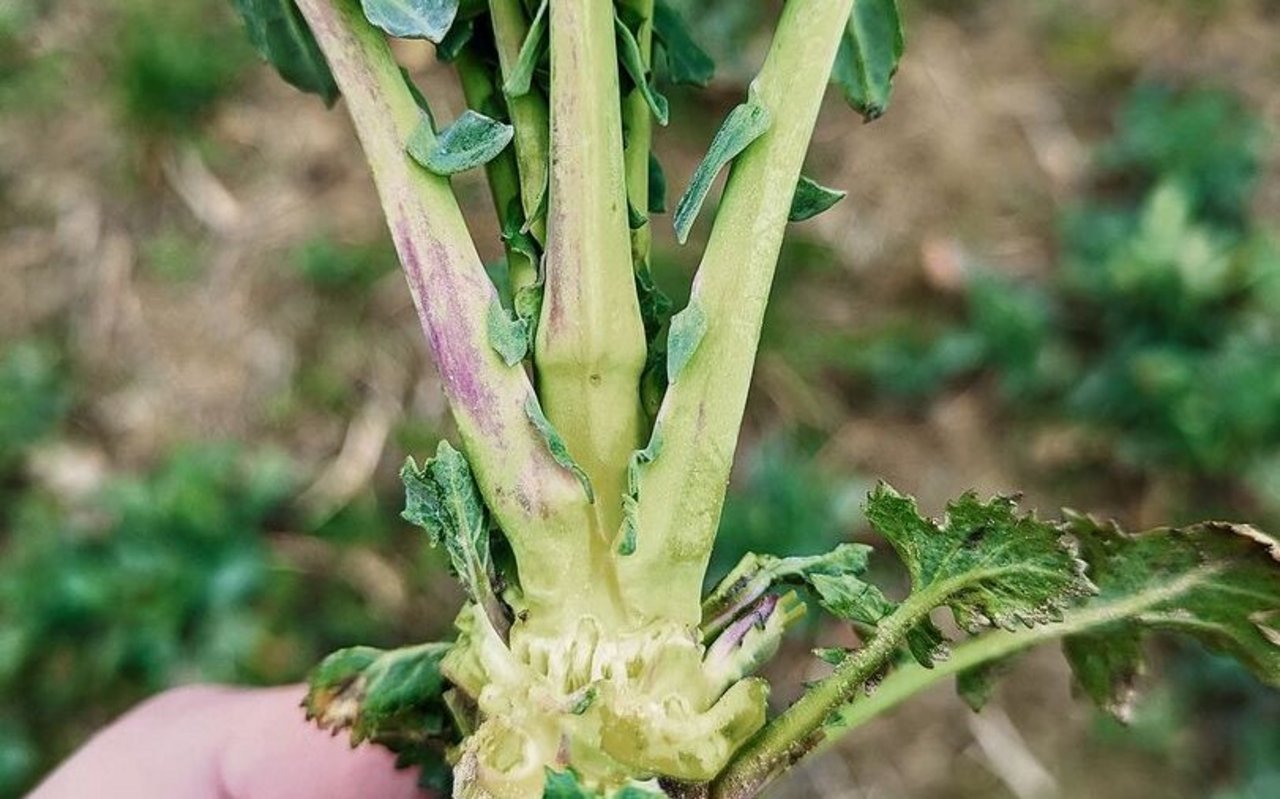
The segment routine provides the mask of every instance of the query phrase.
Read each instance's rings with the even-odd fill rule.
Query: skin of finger
[[[96,735],[29,795],[28,799],[140,799],[180,797],[191,799],[348,799],[371,797],[382,799],[424,799],[427,795],[416,788],[416,771],[395,769],[391,752],[369,745],[352,750],[344,736],[332,736],[306,721],[299,705],[305,689],[298,686],[261,690],[243,690],[205,686],[172,690],[139,706]]]

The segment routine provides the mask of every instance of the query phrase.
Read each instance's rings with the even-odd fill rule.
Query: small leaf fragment
[[[708,329],[708,323],[705,313],[695,300],[691,300],[686,308],[672,317],[668,337],[667,364],[667,378],[669,384],[674,384],[695,353]]]
[[[458,0],[361,0],[365,18],[391,37],[409,39],[425,39],[439,44],[450,30],[458,11]]]
[[[431,123],[424,118],[410,137],[406,150],[413,159],[434,174],[448,176],[485,164],[498,155],[513,140],[514,128],[468,108],[460,117],[434,137],[429,138],[423,128]]]
[[[246,27],[249,39],[261,57],[272,65],[284,80],[302,91],[318,94],[329,107],[336,101],[339,91],[326,60],[307,23],[292,0],[234,0],[234,4]]]
[[[648,71],[645,67],[640,47],[633,32],[615,12],[614,22],[617,39],[618,55],[625,71],[635,86],[641,93],[659,125],[666,126],[669,120],[669,102],[653,85]]]
[[[666,197],[667,193],[667,182],[663,168],[655,153],[651,150],[649,154],[648,179],[648,213],[653,214],[661,214],[666,213],[667,209]]]
[[[840,86],[848,102],[870,123],[884,114],[890,102],[893,82],[904,50],[905,42],[897,0],[859,0],[854,5],[838,51],[832,77]]]
[[[655,423],[648,443],[644,449],[634,451],[629,459],[627,474],[627,491],[623,497],[623,520],[617,548],[618,554],[625,556],[633,555],[636,549],[639,527],[640,478],[644,467],[650,464],[658,457],[662,445],[661,426]]]
[[[523,96],[530,91],[534,74],[543,53],[547,27],[548,0],[542,0],[531,22],[528,34],[520,49],[516,63],[504,86],[504,93],[511,98]]]
[[[674,223],[678,241],[682,244],[687,242],[690,230],[716,177],[725,166],[768,130],[771,123],[770,113],[766,107],[753,98],[733,109],[724,121],[712,140],[707,153],[697,168],[675,211]]]
[[[828,210],[846,196],[848,192],[824,187],[806,176],[802,175],[799,180],[788,217],[790,222],[801,222],[812,218]]]
[[[457,21],[440,41],[436,48],[437,58],[444,63],[453,63],[460,56],[462,52],[473,39],[475,34],[475,21],[471,19]]]
[[[959,673],[956,678],[956,689],[959,696],[973,712],[980,712],[990,700],[994,693],[998,681],[1009,669],[1012,660],[1006,658],[983,663]]]
[[[508,367],[514,367],[523,361],[529,350],[529,334],[527,322],[523,319],[512,315],[496,298],[490,305],[487,318],[487,329],[490,345],[501,357]]]
[[[589,503],[594,504],[595,500],[594,490],[589,477],[583,469],[578,465],[569,452],[567,445],[562,437],[545,415],[535,394],[531,392],[525,404],[525,413],[543,439],[552,457],[558,465],[568,470],[578,479],[586,494]]]
[[[657,0],[654,7],[653,23],[655,36],[665,55],[668,75],[675,83],[701,86],[706,86],[714,75],[715,63],[695,41],[689,31],[687,24],[676,9],[666,0]]]
[[[540,316],[543,298],[543,283],[540,281],[532,285],[522,287],[516,291],[513,301],[514,309],[517,317],[525,326],[527,338],[526,353],[532,353],[535,346],[538,321]]]

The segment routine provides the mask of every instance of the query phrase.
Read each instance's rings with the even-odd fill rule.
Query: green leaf
[[[365,16],[369,22],[392,37],[410,39],[426,39],[439,44],[450,30],[458,11],[458,0],[361,0]]]
[[[543,54],[547,28],[548,0],[542,0],[531,22],[530,28],[525,40],[521,46],[516,63],[504,86],[504,93],[511,98],[523,96],[530,91],[534,74]]]
[[[700,86],[706,86],[714,75],[715,64],[702,48],[694,41],[684,20],[667,0],[657,0],[654,7],[654,34],[666,57],[668,76],[676,83]]]
[[[905,42],[897,0],[859,0],[855,4],[839,48],[834,67],[833,78],[840,86],[848,102],[870,122],[878,118],[886,111],[891,97],[892,83],[904,50]]]
[[[624,69],[630,79],[643,96],[659,125],[666,126],[669,120],[669,104],[666,98],[656,90],[646,69],[640,47],[633,32],[615,12],[614,22],[617,39],[618,54]]]
[[[525,326],[527,336],[526,353],[532,353],[535,345],[538,321],[540,316],[543,298],[543,284],[541,281],[532,285],[518,289],[513,299],[513,305],[517,317]]]
[[[655,423],[648,443],[645,448],[633,452],[628,462],[627,479],[627,491],[623,498],[623,521],[616,552],[627,557],[635,552],[639,530],[638,518],[640,494],[640,478],[644,467],[653,462],[660,453],[662,442],[660,424]]]
[[[536,396],[531,392],[525,406],[525,413],[544,440],[550,453],[557,464],[571,472],[578,480],[582,486],[590,503],[594,504],[595,500],[594,490],[589,477],[583,469],[578,465],[569,452],[565,441],[545,415]]]
[[[818,574],[812,578],[811,583],[823,609],[835,616],[859,626],[865,630],[875,630],[878,624],[898,608],[897,604],[887,599],[877,587],[861,580],[851,574]],[[929,619],[923,618],[906,632],[906,648],[917,662],[927,667],[947,657],[948,649],[945,636]]]
[[[667,364],[667,378],[669,384],[675,384],[679,375],[691,360],[707,331],[708,324],[705,313],[697,302],[691,300],[686,308],[672,317],[668,337]]]
[[[666,197],[667,193],[667,182],[663,168],[655,153],[651,150],[649,154],[648,179],[648,213],[653,214],[661,214],[666,213],[667,209]]]
[[[402,515],[405,520],[426,530],[434,547],[443,542],[453,569],[465,586],[471,598],[482,606],[498,630],[505,630],[505,616],[492,584],[493,563],[490,555],[488,514],[466,459],[446,441],[439,442],[436,456],[419,468],[411,457],[400,471],[406,494],[406,504]]]
[[[633,204],[628,200],[627,206],[628,216],[628,223],[629,229],[633,231],[642,228],[648,221],[647,216]]]
[[[437,46],[436,51],[438,59],[445,63],[453,63],[472,40],[475,34],[475,22],[471,19],[460,20],[450,27],[449,31],[441,40]]]
[[[445,682],[439,665],[452,646],[446,643],[429,643],[390,651],[361,646],[336,651],[323,660],[308,676],[309,689],[304,703],[307,715],[323,729],[334,731],[348,730],[353,747],[365,741],[381,743],[400,753],[420,755],[452,742],[457,737],[449,724],[443,697]]]
[[[756,139],[767,131],[771,123],[769,110],[754,98],[732,109],[713,139],[706,155],[697,168],[685,193],[677,205],[674,221],[678,241],[683,244],[687,241],[690,230],[716,177],[722,169]]]
[[[990,700],[993,695],[998,681],[1009,670],[1010,662],[1007,658],[981,664],[958,674],[956,678],[956,689],[958,694],[973,712],[979,712]]]
[[[490,345],[500,355],[507,366],[514,367],[523,361],[529,350],[529,333],[528,322],[524,319],[513,315],[495,298],[489,309],[487,320],[487,328]]]
[[[597,795],[580,784],[576,774],[571,769],[561,772],[547,769],[543,795],[543,799],[597,799]]]
[[[825,187],[802,175],[799,180],[789,214],[789,221],[794,222],[806,221],[824,212],[832,207],[846,196],[847,192]]]
[[[1144,606],[1140,612],[1065,639],[1064,652],[1083,691],[1105,710],[1122,719],[1129,717],[1137,678],[1142,672],[1142,637],[1148,631],[1170,631],[1188,634],[1209,648],[1235,658],[1267,684],[1280,684],[1280,543],[1245,525],[1210,523],[1179,529],[1163,529],[1135,535],[1123,533],[1114,523],[1104,523],[1076,514],[1069,514],[1067,529],[1077,540],[1100,594],[1093,604],[1101,606],[1159,593],[1185,582],[1187,588],[1169,599]]]
[[[431,135],[429,118],[423,118],[409,139],[406,150],[415,161],[437,175],[448,176],[486,164],[500,153],[513,140],[514,128],[468,108],[462,115],[437,135]]]
[[[325,59],[306,22],[292,0],[233,0],[237,10],[244,21],[250,40],[262,58],[271,63],[286,81],[300,90],[319,95],[327,105],[332,105],[339,95],[339,91]]]

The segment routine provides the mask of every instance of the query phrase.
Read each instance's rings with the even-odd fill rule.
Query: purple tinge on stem
[[[729,625],[708,649],[704,661],[730,658],[749,631],[758,627],[764,627],[777,606],[780,599],[778,595],[767,595],[759,599],[739,618]]]

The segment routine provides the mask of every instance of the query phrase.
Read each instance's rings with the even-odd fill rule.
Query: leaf
[[[881,621],[898,609],[897,603],[889,601],[877,587],[848,574],[838,575],[818,574],[810,580],[822,607],[834,616],[860,626],[865,630],[874,630]],[[928,667],[948,656],[946,636],[926,617],[914,625],[906,632],[906,647],[911,656],[921,665]]]
[[[695,353],[707,331],[708,323],[704,312],[694,299],[683,310],[672,317],[668,337],[667,364],[667,378],[669,384],[674,384]]]
[[[1169,598],[1146,604],[1137,612],[1064,640],[1064,652],[1083,691],[1108,712],[1123,720],[1129,716],[1136,693],[1135,682],[1142,672],[1141,638],[1150,630],[1186,633],[1211,649],[1235,658],[1267,684],[1280,685],[1280,636],[1275,627],[1280,618],[1280,544],[1252,527],[1210,522],[1182,529],[1161,529],[1136,535],[1124,533],[1116,525],[1069,513],[1066,528],[1077,540],[1100,594],[1091,605],[1104,606],[1130,602],[1136,598],[1170,593]]]
[[[523,361],[529,350],[530,343],[528,323],[525,319],[513,315],[495,298],[489,308],[487,319],[487,329],[490,345],[501,357],[508,367],[514,367]]]
[[[741,613],[769,591],[785,585],[803,585],[816,586],[816,582],[824,577],[851,579],[865,572],[871,547],[859,544],[846,543],[838,546],[830,552],[819,555],[781,558],[775,556],[748,553],[716,587],[703,602],[701,628],[705,639],[713,636],[726,627]]]
[[[594,504],[595,500],[594,491],[589,477],[583,469],[578,465],[569,452],[567,445],[559,433],[545,415],[536,396],[531,392],[525,404],[525,413],[544,440],[552,457],[558,465],[570,471],[578,480],[586,493],[589,503]]]
[[[661,214],[666,213],[667,209],[666,197],[667,193],[667,182],[663,168],[655,153],[651,150],[649,154],[648,179],[648,213],[653,214]]]
[[[455,740],[443,699],[446,684],[439,665],[452,646],[447,643],[430,643],[388,651],[362,646],[339,650],[326,657],[308,676],[309,689],[304,704],[307,716],[324,729],[334,731],[349,730],[353,747],[365,741],[381,743],[400,753],[421,756],[441,749]]]
[[[998,681],[1008,671],[1011,664],[1008,658],[984,663],[957,674],[956,681],[957,693],[973,712],[980,712],[993,696]]]
[[[339,95],[339,90],[323,55],[309,27],[292,0],[234,0],[235,7],[244,21],[251,42],[262,58],[271,63],[286,81],[300,90],[319,95],[327,105],[332,105]]]
[[[904,50],[905,42],[897,0],[858,0],[854,6],[836,57],[833,78],[840,86],[848,102],[869,122],[885,114],[891,97],[892,83]]]
[[[911,577],[913,595],[926,595],[933,605],[949,605],[960,627],[971,631],[988,624],[1010,629],[1021,623],[1028,627],[1060,619],[1063,606],[1093,590],[1071,545],[1054,525],[1017,513],[1016,502],[1012,497],[998,497],[983,503],[971,492],[949,503],[942,524],[920,516],[915,501],[882,483],[869,496],[865,510],[870,524],[887,539],[907,567]]]
[[[488,612],[496,601],[491,580],[493,567],[490,555],[488,514],[466,459],[446,441],[442,440],[438,446],[436,456],[419,468],[412,458],[408,459],[400,473],[406,492],[406,504],[402,516],[405,520],[426,530],[434,547],[443,541],[453,569],[465,585],[471,598],[484,606]]]
[[[471,19],[458,21],[450,27],[447,33],[440,41],[436,49],[438,59],[445,63],[453,63],[460,56],[462,52],[473,39],[475,34],[475,22]]]
[[[828,188],[821,185],[809,178],[802,175],[799,180],[789,214],[789,221],[794,222],[806,221],[826,211],[847,196],[847,192]]]
[[[425,39],[439,44],[450,30],[458,11],[458,0],[361,0],[365,16],[369,22],[392,37],[410,39]]]
[[[408,141],[406,150],[416,162],[437,175],[448,176],[486,164],[500,153],[512,140],[514,133],[512,126],[490,118],[468,108],[463,114],[437,135],[430,135],[430,121],[424,117]]]
[[[655,38],[661,45],[666,58],[668,75],[675,83],[706,86],[714,75],[715,63],[693,39],[685,21],[667,0],[657,0],[654,7],[653,25]]]
[[[669,120],[669,104],[665,96],[659,93],[653,85],[645,65],[639,44],[633,32],[615,12],[614,22],[617,39],[618,54],[625,72],[642,95],[659,125],[666,126]]]
[[[644,227],[648,220],[647,216],[641,211],[628,199],[627,205],[629,229],[633,231]]]
[[[525,326],[527,337],[526,350],[527,354],[533,352],[535,346],[538,321],[540,316],[543,298],[543,284],[541,281],[532,285],[519,288],[513,299],[513,305],[517,317]]]
[[[629,459],[627,473],[627,491],[623,498],[623,519],[617,551],[620,555],[629,556],[635,552],[639,530],[638,516],[640,495],[640,481],[642,470],[656,459],[660,452],[662,444],[661,424],[655,423],[648,443],[644,449],[634,451]]]
[[[717,131],[706,154],[696,170],[685,193],[677,205],[674,221],[678,241],[682,244],[686,242],[691,228],[715,178],[723,168],[755,140],[767,131],[771,123],[769,110],[754,98],[733,109]]]
[[[504,93],[511,98],[523,96],[530,91],[533,77],[544,49],[544,41],[546,37],[548,5],[547,0],[542,0],[531,22],[530,29],[520,49],[517,60],[504,86]]]

